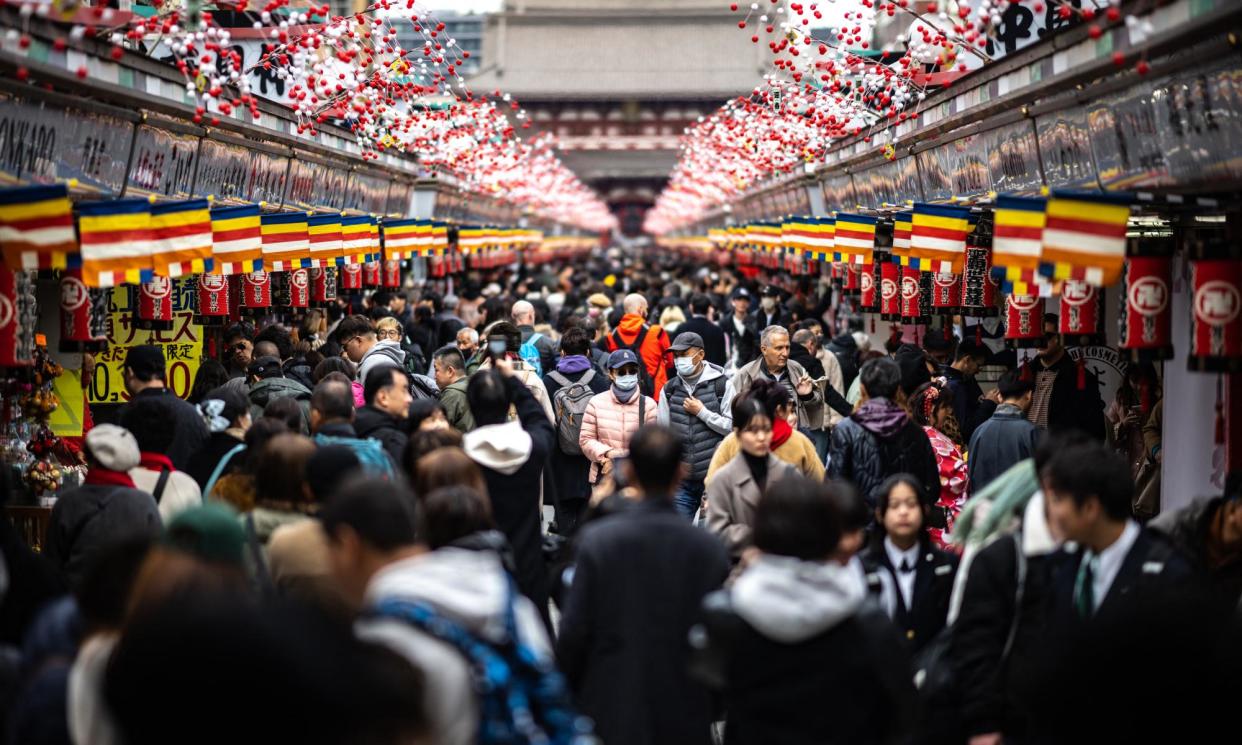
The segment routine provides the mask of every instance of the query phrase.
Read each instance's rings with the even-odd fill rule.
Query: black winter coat
[[[831,340],[825,347],[836,356],[842,372],[843,385],[848,390],[859,371],[859,361],[858,348],[852,333],[847,332],[839,335]]]
[[[404,452],[409,438],[404,426],[405,422],[383,411],[368,405],[356,410],[354,428],[358,437],[374,439],[380,442],[399,471],[403,464]]]
[[[704,316],[693,316],[678,327],[676,333],[672,335],[674,340],[677,335],[687,331],[699,334],[704,343],[704,356],[707,361],[722,367],[727,364],[725,345],[725,334],[719,325],[710,321]]]
[[[956,555],[933,547],[927,540],[921,541],[910,608],[906,607],[897,584],[897,574],[885,550],[882,537],[878,533],[871,545],[859,556],[869,575],[886,574],[896,595],[896,611],[892,621],[909,646],[911,653],[917,653],[945,629],[953,585],[959,560]],[[878,578],[868,576],[874,590],[878,587]]]
[[[147,388],[136,394],[135,398],[151,399],[157,402],[164,410],[168,418],[175,423],[173,441],[167,451],[168,456],[177,470],[184,470],[188,465],[193,454],[201,447],[208,437],[208,429],[199,410],[193,405],[180,398],[167,388]]]
[[[964,441],[969,443],[974,431],[985,421],[991,417],[997,406],[995,402],[982,398],[983,392],[977,381],[972,377],[968,378],[953,367],[946,365],[941,368],[940,372],[947,380],[952,399],[952,405]]]
[[[225,432],[216,432],[211,434],[200,449],[195,452],[184,472],[193,477],[201,489],[205,488],[207,483],[218,464],[225,455],[243,442],[235,437]],[[225,474],[231,470],[230,466],[226,466]],[[242,459],[238,458],[237,463]]]
[[[721,691],[726,718],[724,745],[833,745],[859,745],[903,742],[914,713],[915,699],[909,660],[896,629],[876,603],[867,601],[855,615],[814,637],[798,643],[782,643],[768,638],[740,618],[732,608],[727,591],[719,591],[707,597],[702,628],[706,633],[692,670],[702,681]]]
[[[902,472],[912,473],[923,485],[923,502],[930,507],[938,500],[940,489],[939,472],[935,455],[927,435],[919,425],[909,418],[899,428],[882,430],[879,435],[860,424],[861,409],[842,421],[832,431],[827,476],[851,481],[873,511],[877,503],[880,485],[887,477]]]
[[[597,734],[605,743],[631,745],[709,745],[712,710],[708,689],[690,679],[687,669],[690,655],[689,630],[699,616],[703,597],[721,585],[729,571],[729,561],[717,538],[693,526],[675,512],[670,501],[652,499],[583,526],[578,535],[577,563],[564,609],[558,642],[558,658],[581,711],[594,719]]]

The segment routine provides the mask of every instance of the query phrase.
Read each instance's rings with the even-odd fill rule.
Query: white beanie
[[[135,438],[127,429],[113,424],[100,424],[92,428],[85,436],[85,444],[89,454],[105,468],[110,470],[125,472],[138,466],[140,459],[140,451]]]

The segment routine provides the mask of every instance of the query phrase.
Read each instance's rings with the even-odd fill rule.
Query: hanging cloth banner
[[[429,248],[429,253],[436,255],[440,255],[447,251],[449,245],[448,224],[443,222],[433,221],[431,225]]]
[[[210,211],[212,236],[213,271],[225,276],[248,273],[263,268],[262,255],[262,239],[260,209],[258,205],[242,205],[236,206],[215,208]]]
[[[175,277],[200,273],[212,269],[213,229],[208,199],[194,199],[158,204],[151,207],[151,221],[155,236],[154,254],[152,260],[155,273],[162,276]]]
[[[261,225],[264,267],[269,272],[289,271],[310,264],[310,250],[308,215],[304,212],[265,214],[261,216]]]
[[[872,262],[875,246],[876,226],[877,222],[876,218],[856,214],[838,213],[835,219],[834,242],[834,253],[837,260],[853,265],[861,265]]]
[[[1068,346],[1089,346],[1104,345],[1103,311],[1104,291],[1083,281],[1075,280],[1065,280],[1061,285],[1059,308],[1059,331]]]
[[[317,267],[309,270],[310,290],[310,301],[313,306],[324,306],[333,304],[337,297],[337,275],[338,269],[334,267]]]
[[[152,275],[152,256],[155,240],[151,217],[150,202],[146,199],[120,199],[80,203],[77,207],[82,265],[82,280],[88,287],[110,287],[126,283],[134,284],[148,280]]]
[[[1043,327],[1044,299],[1035,296],[1009,295],[1006,298],[1006,319],[1005,340],[1012,346],[1022,348],[1036,347],[1041,343],[1044,335]]]
[[[370,229],[370,218],[366,216],[346,216],[341,219],[342,233],[342,260],[337,263],[350,264],[361,264],[368,260],[367,255],[371,252],[372,244]]]
[[[1238,320],[1242,307],[1242,259],[1228,255],[1223,248],[1207,252],[1205,257],[1190,260],[1191,287],[1193,292],[1192,306],[1191,347],[1187,364],[1192,371],[1242,372],[1242,323]]]
[[[1046,217],[1047,199],[998,195],[994,213],[992,259],[993,271],[1002,282],[1002,291],[1013,294],[1047,297],[1052,294],[1052,285],[1039,271]]]
[[[989,317],[998,315],[999,311],[996,306],[996,295],[998,280],[992,275],[991,258],[991,249],[986,242],[986,236],[980,240],[968,242],[966,264],[962,279],[962,314],[971,317]]]
[[[66,184],[0,190],[0,253],[6,266],[12,270],[59,269],[66,267],[69,255],[78,251],[72,208]]]
[[[310,251],[310,267],[317,267],[334,266],[337,260],[342,254],[343,240],[341,224],[343,218],[338,214],[313,214],[308,217],[308,235]]]
[[[381,225],[383,237],[384,258],[391,260],[401,260],[410,258],[429,248],[431,237],[430,221],[410,219],[411,220],[385,220]]]
[[[913,216],[910,253],[912,258],[919,258],[918,269],[937,272],[962,273],[965,259],[966,239],[971,229],[970,208],[915,202]]]
[[[1096,286],[1108,286],[1118,282],[1126,256],[1126,229],[1130,213],[1129,196],[1057,191],[1047,202],[1039,271],[1043,276],[1054,279],[1080,279]]]
[[[913,226],[913,211],[895,213],[892,234],[892,245],[891,260],[895,263],[905,266],[911,265],[912,258],[911,253],[911,241]]]

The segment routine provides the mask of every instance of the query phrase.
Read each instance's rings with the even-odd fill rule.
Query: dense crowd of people
[[[865,332],[827,279],[714,270],[664,255],[630,262],[614,251],[567,265],[470,273],[458,283],[376,291],[305,313],[295,324],[260,317],[223,330],[220,359],[203,359],[188,402],[170,393],[160,347],[132,347],[123,365],[129,401],[118,411],[99,410],[84,437],[85,481],[57,497],[40,554],[0,521],[1,709],[9,742],[138,745],[169,742],[742,744],[797,743],[1025,743],[1187,741],[1220,735],[1242,684],[1242,482],[1176,510],[1159,511],[1159,376],[1154,366],[1132,366],[1117,400],[1105,407],[1095,375],[1071,359],[1050,316],[1036,354],[1022,361],[946,324],[882,341]]]

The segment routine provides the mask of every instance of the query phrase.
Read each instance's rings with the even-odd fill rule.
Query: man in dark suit
[[[759,329],[755,323],[755,318],[750,314],[751,294],[745,287],[739,286],[734,289],[731,296],[733,313],[720,321],[719,327],[728,341],[728,349],[726,354],[736,369],[756,359],[759,353]]]
[[[722,367],[726,366],[725,335],[719,326],[708,317],[709,311],[712,306],[710,298],[704,294],[695,294],[690,299],[691,318],[681,324],[677,329],[678,333],[691,332],[698,334],[704,342],[704,358],[709,362]]]
[[[787,310],[782,306],[781,301],[782,294],[780,289],[773,285],[767,285],[762,290],[760,300],[760,307],[752,314],[756,327],[760,332],[767,327],[775,325],[787,327],[791,325],[793,319]]]
[[[1050,587],[1045,603],[1049,629],[1045,668],[1038,677],[1035,711],[1048,713],[1033,741],[1133,742],[1196,738],[1187,730],[1204,726],[1210,699],[1196,686],[1160,686],[1160,706],[1144,707],[1140,716],[1134,711],[1135,693],[1161,681],[1206,681],[1212,677],[1211,648],[1220,628],[1206,611],[1198,575],[1165,538],[1138,525],[1130,516],[1133,487],[1128,464],[1102,443],[1092,442],[1059,451],[1043,469],[1042,478],[1051,531],[1078,546],[1054,556]]]
[[[730,569],[723,547],[711,534],[692,526],[673,509],[672,492],[684,475],[683,444],[671,431],[658,425],[641,428],[631,439],[629,457],[620,467],[623,482],[636,486],[643,496],[617,513],[584,525],[579,534],[579,550],[562,616],[557,649],[561,667],[583,713],[591,717],[602,742],[647,745],[666,743],[709,745],[712,708],[708,689],[688,676],[689,629],[697,621],[704,596],[721,586]]]

